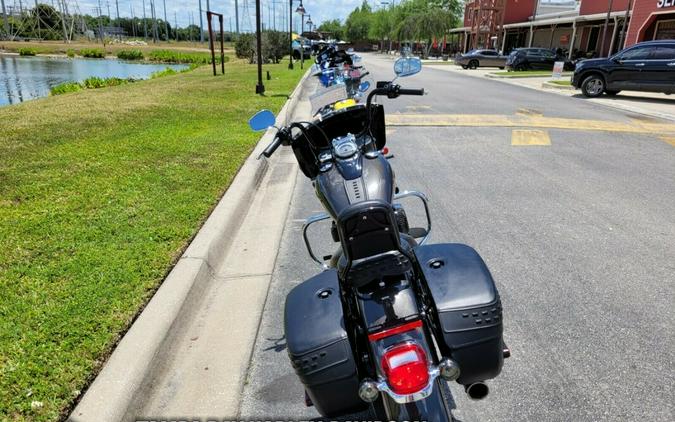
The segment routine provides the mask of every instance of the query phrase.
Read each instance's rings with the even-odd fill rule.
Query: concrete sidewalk
[[[73,422],[96,421],[132,421],[158,417],[188,416],[192,418],[224,417],[237,415],[242,390],[274,266],[281,237],[298,170],[290,148],[279,148],[271,161],[255,159],[273,138],[273,131],[269,130],[246,161],[227,192],[155,295],[124,337],[69,418]],[[277,125],[310,118],[308,81],[305,76],[277,118]]]
[[[552,92],[561,95],[577,98],[581,101],[587,101],[609,107],[644,115],[648,117],[655,117],[675,121],[675,96],[670,96],[658,93],[623,91],[618,95],[614,97],[603,96],[599,98],[591,99],[584,97],[579,90],[560,89],[543,86],[545,82],[551,81],[553,77],[529,77],[525,78],[490,78],[502,82],[541,91]],[[479,78],[488,78],[490,74],[501,71],[496,68],[481,68],[473,70],[466,70],[457,65],[425,63],[428,68],[446,71]]]

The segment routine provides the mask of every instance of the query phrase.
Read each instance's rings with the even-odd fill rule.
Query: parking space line
[[[663,136],[659,138],[661,139],[661,140],[669,144],[674,147],[675,147],[675,136]]]
[[[551,146],[551,141],[548,132],[543,130],[513,130],[512,133],[511,146]]]
[[[557,129],[581,131],[593,131],[627,133],[656,134],[660,135],[669,134],[675,135],[675,126],[671,123],[652,123],[648,122],[640,123],[635,121],[624,122],[548,117],[535,115],[457,114],[388,114],[385,122],[389,126],[418,126],[443,127],[447,126],[468,127],[504,127]]]

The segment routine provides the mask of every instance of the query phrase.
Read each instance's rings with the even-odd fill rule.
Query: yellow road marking
[[[670,123],[624,122],[547,117],[528,115],[496,115],[490,114],[486,115],[472,114],[389,114],[386,118],[386,124],[390,126],[430,126],[443,127],[447,126],[468,127],[517,127],[576,130],[581,131],[594,131],[628,133],[656,134],[660,135],[667,134],[675,134],[675,124]]]
[[[547,131],[539,130],[513,130],[512,135],[511,146],[551,146],[551,141],[549,135]]]
[[[431,106],[425,105],[414,105],[412,106],[406,106],[405,108],[409,110],[414,112],[415,111],[422,110],[427,111],[431,109]]]
[[[519,108],[516,112],[517,115],[522,115],[539,116],[543,116],[543,113],[540,112],[536,110],[524,108]]]
[[[675,136],[671,137],[665,136],[663,136],[659,138],[661,139],[661,140],[675,147]]]

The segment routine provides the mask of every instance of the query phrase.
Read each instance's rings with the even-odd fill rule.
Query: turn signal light
[[[413,394],[423,389],[427,386],[429,379],[426,354],[420,346],[412,342],[393,346],[386,351],[383,356],[381,365],[387,379],[387,382],[391,390],[397,394],[404,395]]]

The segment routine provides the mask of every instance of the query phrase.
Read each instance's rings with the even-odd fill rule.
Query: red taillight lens
[[[423,349],[418,345],[414,343],[407,343],[398,345],[392,347],[386,351],[382,359],[382,368],[384,372],[391,390],[397,394],[405,395],[415,393],[421,390],[428,384],[429,378],[426,355]]]

